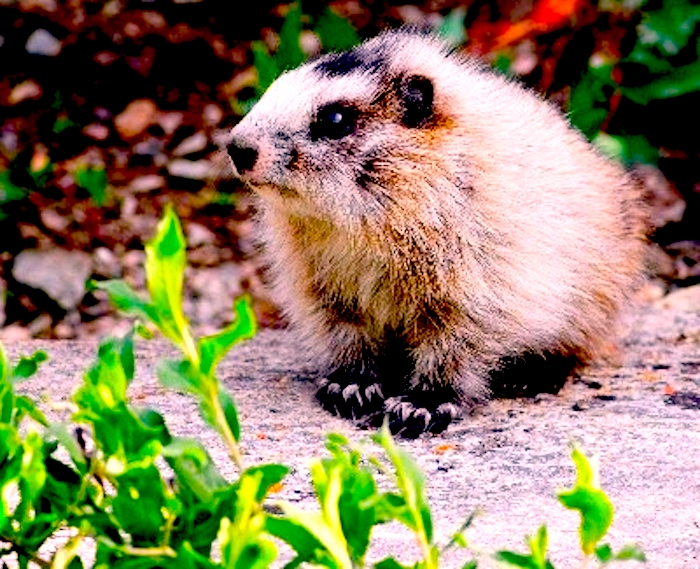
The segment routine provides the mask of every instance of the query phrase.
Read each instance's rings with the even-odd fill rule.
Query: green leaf
[[[27,512],[32,505],[38,498],[46,482],[46,469],[44,463],[43,442],[39,433],[31,432],[26,437],[23,443],[23,453],[20,471],[20,481],[19,483],[23,509]]]
[[[608,544],[604,544],[595,548],[594,552],[596,557],[604,564],[608,562],[613,558],[613,554],[611,546]]]
[[[312,477],[321,507],[321,512],[311,512],[305,511],[292,504],[284,503],[280,505],[287,518],[306,529],[324,547],[329,559],[330,567],[345,569],[351,569],[353,564],[348,552],[346,541],[341,524],[338,503],[342,490],[342,477],[340,469],[336,467],[326,473],[319,462],[311,466]]]
[[[374,565],[374,569],[411,569],[411,567],[403,565],[396,560],[392,557],[393,558],[386,558]]]
[[[302,51],[300,45],[300,36],[303,29],[302,22],[302,11],[299,3],[293,4],[286,15],[279,34],[280,42],[279,47],[275,55],[277,66],[280,71],[285,71],[296,68],[305,61],[306,57]]]
[[[16,419],[18,423],[25,414],[38,423],[44,426],[48,426],[49,422],[43,412],[38,409],[33,401],[28,396],[20,396],[15,398],[15,404],[17,412]]]
[[[269,53],[263,42],[256,41],[251,44],[254,66],[257,71],[258,77],[258,97],[267,90],[274,81],[281,73],[276,61]]]
[[[112,503],[113,513],[121,528],[131,535],[136,545],[140,547],[150,547],[159,545],[162,531],[165,521],[164,514],[167,510],[168,503],[164,495],[164,485],[158,469],[153,464],[147,464],[143,466],[137,465],[129,466],[123,473],[115,477],[117,488],[117,494]]]
[[[40,364],[48,360],[48,355],[43,351],[37,351],[29,357],[22,356],[12,372],[12,381],[16,383],[16,382],[24,380],[30,377],[36,373]]]
[[[158,365],[156,372],[160,382],[166,388],[191,394],[201,397],[206,389],[206,384],[209,381],[189,360],[161,360]]]
[[[155,309],[149,302],[136,292],[125,282],[121,280],[108,280],[106,281],[92,281],[91,285],[95,288],[106,292],[112,305],[123,312],[137,316],[143,320],[152,322],[159,326],[159,317]]]
[[[494,556],[495,559],[509,564],[513,566],[528,569],[540,569],[535,563],[530,555],[524,555],[509,551],[499,551]]]
[[[256,325],[255,316],[251,306],[250,297],[240,297],[234,304],[234,310],[236,317],[234,323],[216,334],[204,337],[199,340],[197,349],[200,356],[200,369],[204,375],[213,375],[217,364],[234,345],[244,340],[252,338],[256,332]]]
[[[229,486],[212,461],[207,451],[197,439],[177,438],[162,449],[163,455],[175,473],[179,484],[193,493],[202,503],[207,504],[214,502],[214,495],[218,492],[225,489]]]
[[[624,547],[614,555],[614,558],[621,561],[626,560],[633,560],[646,563],[647,559],[643,551],[639,546],[635,545],[628,545]]]
[[[329,558],[324,546],[304,525],[291,519],[273,516],[268,516],[265,522],[266,526],[265,528],[268,533],[286,542],[295,551],[297,555],[296,559],[285,566],[285,569],[289,569],[297,567],[304,563],[314,563],[322,565],[324,560],[331,564],[330,567],[336,567],[333,560]]]
[[[665,56],[677,55],[687,44],[695,29],[696,24],[700,21],[700,7],[688,2],[676,0],[669,0],[662,3],[660,9],[644,12],[642,21],[637,27],[638,43],[645,46],[654,46]]]
[[[494,558],[514,566],[529,569],[553,569],[551,562],[546,558],[548,540],[546,527],[542,525],[535,536],[527,536],[527,542],[530,549],[530,554],[524,555],[509,551],[500,551],[495,554]]]
[[[360,43],[361,39],[355,29],[349,21],[335,13],[330,7],[326,6],[317,21],[313,29],[314,33],[318,36],[324,50],[333,52],[344,51],[351,49]]]
[[[186,243],[180,223],[172,206],[168,203],[163,217],[158,224],[156,235],[145,247],[146,253],[145,271],[147,288],[149,292],[151,303],[158,315],[156,323],[162,333],[178,345],[192,362],[197,361],[197,354],[187,321],[182,310],[182,301],[183,279],[186,262]]]
[[[577,471],[577,478],[573,488],[559,493],[558,497],[560,501],[566,508],[578,510],[581,515],[581,525],[579,531],[582,550],[585,555],[590,555],[594,552],[596,544],[605,536],[612,522],[613,516],[613,506],[607,495],[598,487],[597,473],[593,468],[587,458],[578,447],[573,447],[572,458]]]
[[[83,189],[87,190],[93,200],[98,207],[104,206],[106,202],[108,179],[105,167],[80,166],[75,173],[76,184]]]
[[[465,20],[467,13],[467,9],[463,5],[450,11],[448,15],[443,20],[437,31],[449,44],[456,47],[465,44],[467,37],[465,26]]]
[[[262,480],[262,471],[249,471],[242,474],[237,486],[234,514],[232,518],[224,517],[221,521],[218,537],[221,551],[221,557],[224,567],[240,569],[267,567],[276,557],[276,548],[273,543],[264,537],[265,521],[266,516],[262,513],[260,504],[256,498],[259,494],[259,487]]]
[[[29,192],[24,188],[15,185],[10,179],[10,170],[0,171],[0,206],[9,203],[9,202],[21,200],[27,197]]]
[[[626,97],[635,102],[642,105],[646,105],[655,100],[673,98],[700,90],[700,60],[689,64],[677,67],[670,72],[658,78],[643,86],[630,88],[622,88],[622,94]]]
[[[80,470],[84,475],[88,470],[88,466],[85,454],[83,450],[78,443],[75,437],[70,431],[68,425],[64,423],[51,423],[49,427],[50,431],[62,446],[67,450],[72,461]]]
[[[421,469],[408,453],[396,445],[391,436],[387,423],[385,422],[381,430],[373,436],[374,440],[383,447],[396,471],[397,483],[407,509],[401,517],[397,518],[414,531],[423,535],[427,543],[432,543],[432,520],[425,493],[425,480]]]
[[[606,89],[616,89],[617,85],[612,77],[613,64],[607,64],[599,66],[590,66],[578,83],[573,87],[570,98],[570,120],[572,124],[586,135],[591,140],[598,132],[608,115],[609,111],[609,99],[605,92]]]

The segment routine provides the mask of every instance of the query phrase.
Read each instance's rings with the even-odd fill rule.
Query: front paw
[[[404,438],[413,439],[425,432],[436,434],[443,432],[453,420],[460,415],[460,407],[452,402],[445,402],[432,406],[423,406],[415,399],[409,396],[389,397],[385,402],[384,413],[388,420],[388,425],[391,432]]]
[[[342,381],[347,379],[333,373],[318,381],[318,389],[316,396],[324,409],[336,415],[350,419],[357,419],[380,412],[383,408],[384,396],[381,385],[377,382],[373,382],[364,385],[350,381]]]

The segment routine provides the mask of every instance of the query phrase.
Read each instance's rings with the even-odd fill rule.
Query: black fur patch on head
[[[433,116],[434,88],[433,83],[426,77],[418,75],[414,75],[405,78],[400,82],[398,95],[403,107],[402,123],[409,128],[417,128],[421,126]]]
[[[314,69],[322,75],[329,77],[335,77],[346,76],[353,73],[367,71],[374,73],[381,67],[386,64],[385,59],[379,55],[373,55],[355,50],[346,52],[330,54],[320,60],[315,64]]]

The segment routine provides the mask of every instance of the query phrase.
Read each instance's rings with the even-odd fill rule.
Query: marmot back
[[[281,76],[231,134],[228,150],[239,176],[259,194],[262,236],[271,264],[275,296],[295,326],[302,330],[323,366],[317,396],[325,408],[346,417],[380,421],[388,413],[392,430],[407,436],[442,431],[465,403],[484,399],[492,393],[557,391],[574,368],[591,360],[611,338],[616,315],[641,272],[643,252],[639,198],[636,186],[621,168],[600,156],[555,108],[530,91],[471,60],[451,53],[439,39],[414,32],[387,32],[349,52],[325,56]]]

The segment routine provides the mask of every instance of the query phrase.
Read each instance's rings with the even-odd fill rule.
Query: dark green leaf
[[[590,139],[596,135],[609,113],[609,98],[605,93],[605,89],[613,89],[618,88],[612,77],[613,66],[609,63],[595,67],[590,65],[588,70],[577,84],[573,87],[570,98],[570,122],[580,130]]]
[[[336,14],[330,7],[326,6],[313,29],[319,38],[322,46],[325,51],[335,52],[348,50],[359,44],[361,40],[356,30],[348,20]]]
[[[269,53],[263,42],[252,42],[253,61],[258,74],[258,96],[265,92],[279,75],[281,72],[274,58]]]
[[[12,372],[12,381],[15,382],[21,381],[30,377],[36,373],[40,364],[48,360],[48,355],[43,351],[38,351],[28,357],[22,356]]]
[[[75,174],[76,184],[83,189],[87,190],[97,206],[101,207],[105,205],[106,201],[106,191],[108,183],[107,174],[104,167],[80,166]]]
[[[136,546],[143,547],[157,546],[160,542],[160,537],[165,521],[163,514],[167,504],[164,494],[163,482],[157,468],[152,465],[147,466],[131,466],[123,473],[115,477],[118,492],[112,503],[114,515],[123,530],[131,534]]]
[[[374,569],[412,569],[411,567],[407,566],[401,564],[393,558],[386,558],[374,565]]]
[[[49,422],[43,413],[36,406],[33,401],[26,396],[20,396],[15,399],[15,404],[17,411],[17,418],[18,422],[25,414],[38,423],[44,426],[48,426]]]
[[[135,315],[144,320],[152,322],[157,325],[159,324],[159,319],[154,307],[131,288],[126,282],[119,280],[108,280],[106,281],[93,281],[92,286],[107,293],[110,301],[115,308],[129,314]]]
[[[467,14],[467,9],[463,5],[450,11],[448,15],[444,19],[437,32],[450,44],[454,46],[461,46],[466,42],[467,36],[465,26],[465,18]]]
[[[604,544],[595,548],[595,555],[601,562],[606,563],[612,559],[613,555],[612,549],[609,544]]]
[[[260,476],[259,484],[257,493],[255,497],[255,501],[262,502],[267,495],[273,485],[280,483],[289,472],[290,468],[279,464],[268,464],[249,468],[240,476]]]
[[[695,62],[675,68],[674,70],[643,86],[630,88],[623,88],[622,93],[624,96],[641,105],[646,105],[654,100],[673,98],[700,90],[700,60]]]
[[[216,505],[213,498],[216,493],[227,488],[228,483],[219,472],[206,450],[197,439],[176,438],[167,446],[163,448],[163,455],[175,473],[180,486],[189,490],[204,504],[208,504],[212,507]]]
[[[531,556],[508,551],[499,551],[493,556],[496,560],[504,562],[514,566],[526,569],[540,569],[535,563]]]
[[[28,191],[24,188],[17,186],[10,181],[10,170],[4,170],[0,172],[0,206],[13,201],[21,200],[28,196]]]
[[[300,38],[302,30],[302,14],[301,7],[298,2],[297,4],[292,4],[286,15],[279,34],[280,40],[280,44],[275,56],[277,66],[280,71],[284,71],[296,68],[305,61],[305,56],[300,47]]]

